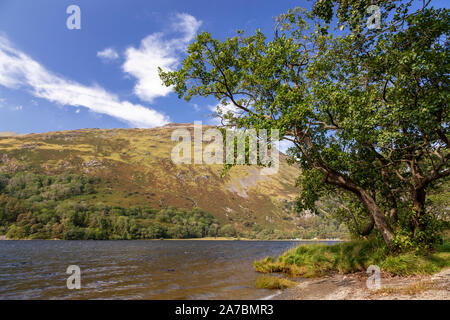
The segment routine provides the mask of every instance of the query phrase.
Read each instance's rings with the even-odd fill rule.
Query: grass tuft
[[[405,287],[387,287],[376,290],[372,292],[372,294],[389,295],[397,294],[406,295],[414,295],[427,291],[434,289],[435,289],[436,285],[433,282],[429,281],[424,281],[426,282],[421,282],[415,283]]]
[[[256,281],[256,287],[262,289],[285,289],[294,286],[296,283],[288,279],[278,277],[260,276]]]

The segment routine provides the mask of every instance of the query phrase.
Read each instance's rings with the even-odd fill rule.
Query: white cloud
[[[176,19],[173,23],[172,26],[174,30],[185,34],[183,39],[185,43],[189,43],[195,36],[202,23],[203,22],[196,19],[196,18],[188,14],[184,13],[181,13],[176,15]]]
[[[193,40],[202,22],[190,15],[184,13],[175,15],[175,20],[172,24],[172,30],[181,34],[181,36],[169,38],[167,33],[160,32],[151,34],[141,41],[139,48],[130,47],[126,50],[125,57],[126,60],[122,67],[125,72],[136,78],[137,82],[134,89],[135,94],[143,101],[152,102],[155,98],[167,96],[172,90],[172,89],[163,85],[158,73],[158,67],[160,67],[165,71],[171,71],[179,65],[180,61],[180,53],[184,52],[189,42]]]
[[[14,111],[20,111],[24,108],[20,105],[16,106],[12,108]]]
[[[282,152],[286,154],[286,153],[289,148],[296,146],[290,141],[286,140],[283,140],[279,141],[277,148]]]
[[[98,57],[104,61],[111,61],[115,60],[119,58],[119,53],[118,55],[117,51],[112,48],[107,48],[102,51],[97,52],[97,57]]]
[[[108,115],[119,119],[137,127],[151,127],[163,125],[170,122],[167,116],[154,110],[150,109],[138,104],[133,104],[127,101],[122,101],[114,94],[110,93],[98,86],[86,86],[59,76],[47,70],[41,65],[30,57],[14,48],[6,38],[0,36],[0,85],[10,88],[19,89],[25,89],[31,92],[31,94],[38,98],[43,98],[49,101],[64,105],[76,107],[85,107],[94,112]]]

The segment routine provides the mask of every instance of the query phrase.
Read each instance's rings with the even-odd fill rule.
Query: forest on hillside
[[[93,204],[87,199],[94,197],[97,193],[96,189],[99,179],[78,174],[66,174],[51,176],[26,172],[19,172],[15,174],[0,174],[0,233],[11,239],[53,239],[76,240],[100,240],[163,239],[167,238],[176,239],[212,237],[226,237],[258,239],[325,238],[342,238],[346,236],[345,228],[335,221],[320,217],[302,217],[296,232],[286,232],[257,225],[248,231],[239,231],[231,224],[222,224],[211,214],[199,208],[179,209],[171,207],[163,208],[154,208],[142,206],[131,207],[111,206],[101,202]]]

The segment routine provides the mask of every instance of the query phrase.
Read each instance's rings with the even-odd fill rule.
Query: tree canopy
[[[225,125],[243,129],[279,129],[283,138],[292,142],[294,146],[289,152],[292,160],[300,164],[303,170],[299,183],[301,190],[298,203],[299,209],[318,210],[317,202],[323,195],[330,195],[339,201],[356,226],[356,233],[367,235],[375,228],[380,233],[388,247],[395,249],[410,245],[428,245],[436,241],[436,227],[434,219],[426,210],[426,194],[449,175],[449,67],[449,9],[433,9],[431,2],[376,1],[381,13],[381,24],[379,28],[367,29],[366,22],[370,15],[367,11],[370,1],[341,1],[324,0],[316,2],[311,13],[301,8],[292,9],[277,18],[274,35],[269,37],[258,30],[251,35],[239,30],[236,36],[220,41],[207,32],[200,33],[187,50],[188,55],[179,70],[172,72],[159,72],[166,86],[172,86],[179,96],[188,100],[198,96],[217,98],[220,105],[232,104],[237,111],[224,113]]]

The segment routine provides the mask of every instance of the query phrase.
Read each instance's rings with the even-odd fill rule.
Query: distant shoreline
[[[29,241],[33,240],[46,241],[163,241],[161,240],[168,241],[295,241],[310,242],[329,241],[342,242],[348,240],[338,239],[257,239],[241,238],[219,237],[216,238],[212,237],[197,238],[175,239],[143,239],[121,240],[74,240],[52,239],[10,239],[3,235],[0,235],[0,241]]]
[[[342,242],[347,240],[339,239],[258,239],[240,238],[236,238],[216,237],[218,238],[210,237],[206,237],[204,238],[198,238],[176,239],[159,239],[162,240],[176,241],[185,240],[195,240],[199,241],[206,240],[229,241],[299,241],[308,242],[327,241],[337,241]],[[159,240],[157,239],[148,239],[151,240]]]

